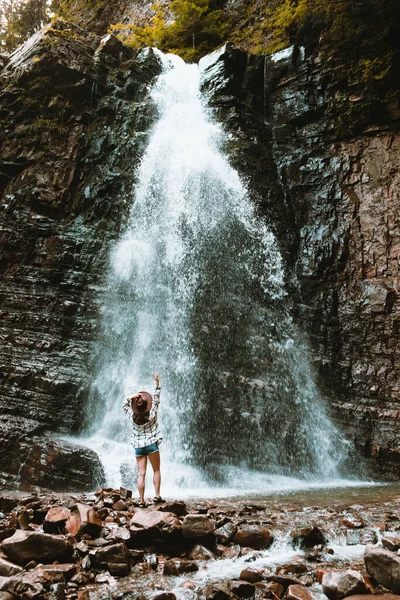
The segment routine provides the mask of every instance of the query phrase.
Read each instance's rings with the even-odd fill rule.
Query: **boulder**
[[[386,588],[396,593],[400,593],[400,557],[392,552],[386,549],[367,546],[364,556],[365,565],[368,573],[372,577],[380,584]]]
[[[338,571],[334,572],[334,571],[323,574],[322,579],[322,589],[326,596],[331,600],[340,600],[348,596],[356,594],[363,594],[367,591],[363,577],[358,571],[352,570],[348,570],[344,572]]]
[[[273,541],[273,537],[271,533],[267,528],[260,526],[249,526],[251,525],[239,528],[234,537],[234,541],[238,544],[243,547],[249,547],[253,549],[262,549],[267,548],[271,545]]]
[[[182,533],[180,521],[174,513],[170,513],[157,510],[152,511],[144,510],[137,510],[129,523],[129,529],[131,533],[130,546],[144,546],[152,544],[174,544],[180,542]]]
[[[182,531],[183,537],[187,540],[196,540],[204,543],[208,545],[214,541],[215,523],[207,515],[197,514],[187,514],[184,518],[182,524]]]
[[[193,572],[198,571],[198,567],[195,561],[178,558],[174,558],[165,562],[163,570],[164,575],[172,575],[177,576],[183,573]]]
[[[1,544],[1,548],[7,557],[18,564],[25,565],[32,560],[44,563],[51,563],[55,561],[63,562],[67,562],[71,559],[73,552],[73,547],[63,536],[59,536],[37,532],[29,532],[21,530],[17,530],[14,535],[4,540]]]
[[[43,524],[43,530],[47,533],[63,533],[65,526],[66,522],[70,516],[70,511],[68,508],[61,506],[57,506],[49,509],[44,519]]]
[[[69,534],[79,539],[82,535],[87,534],[93,537],[98,537],[102,529],[102,522],[100,518],[93,507],[80,503],[76,503],[70,507],[70,514],[66,522],[65,527]]]
[[[314,600],[314,596],[307,588],[302,585],[297,584],[293,584],[288,587],[286,596],[287,600]]]

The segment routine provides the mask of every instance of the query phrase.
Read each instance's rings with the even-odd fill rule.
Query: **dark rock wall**
[[[400,314],[398,285],[399,265],[399,111],[397,106],[382,106],[379,122],[365,119],[356,126],[357,134],[350,135],[338,128],[337,99],[346,105],[362,100],[353,89],[340,89],[329,72],[324,72],[317,56],[306,56],[304,49],[294,48],[268,58],[248,57],[228,46],[213,69],[212,77],[217,78],[219,85],[214,87],[206,81],[205,88],[211,91],[210,101],[233,136],[230,142],[232,158],[245,175],[250,187],[259,198],[260,185],[270,189],[268,194],[262,194],[259,210],[265,214],[275,230],[288,266],[288,284],[295,302],[294,310],[310,342],[322,389],[330,401],[333,415],[369,465],[371,472],[377,476],[398,477],[400,472],[399,331]]]
[[[26,482],[60,488],[60,476],[43,478],[40,474],[40,452],[31,452],[42,441],[42,460],[53,464],[54,447],[46,439],[46,432],[65,434],[77,432],[81,424],[88,383],[88,359],[96,325],[97,305],[110,244],[122,226],[129,206],[136,164],[141,155],[152,118],[151,109],[144,110],[148,86],[161,67],[152,52],[139,56],[112,37],[102,39],[60,21],[39,34],[13,57],[2,74],[0,96],[1,122],[5,132],[1,142],[1,199],[2,225],[0,242],[1,362],[0,395],[0,484],[14,484],[20,476]],[[84,480],[90,488],[102,474],[96,455],[86,450],[81,465]],[[65,442],[59,442],[59,451],[69,456],[76,450]],[[72,462],[66,477],[66,487],[76,481]],[[34,455],[39,463],[35,468]]]

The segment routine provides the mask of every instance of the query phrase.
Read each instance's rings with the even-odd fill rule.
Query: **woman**
[[[153,502],[158,503],[163,502],[160,493],[161,478],[159,445],[162,439],[159,429],[158,418],[158,410],[160,402],[160,391],[161,391],[158,372],[153,375],[156,383],[154,398],[148,392],[142,391],[129,398],[124,401],[123,407],[126,413],[131,417],[133,426],[133,447],[134,445],[138,471],[138,477],[139,507],[144,508],[146,505],[144,497],[145,489],[145,480],[148,457],[153,469],[153,480],[155,495]]]

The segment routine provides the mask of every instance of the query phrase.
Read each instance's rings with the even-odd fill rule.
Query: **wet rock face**
[[[308,55],[304,49],[293,47],[270,57],[248,57],[227,45],[206,69],[203,87],[209,94],[209,101],[230,133],[229,149],[234,162],[247,181],[256,199],[261,198],[260,207],[275,231],[290,273],[288,283],[296,302],[295,310],[297,318],[310,340],[322,388],[330,402],[333,412],[347,437],[353,440],[375,475],[397,478],[400,472],[400,436],[396,421],[399,415],[399,374],[400,358],[398,341],[400,317],[398,283],[400,241],[398,223],[400,203],[399,188],[399,160],[398,108],[383,106],[380,123],[369,121],[367,115],[356,125],[357,135],[350,135],[338,125],[337,98],[349,106],[358,101],[356,88],[341,88],[316,56]]]
[[[9,59],[0,77],[0,122],[6,133],[1,142],[0,195],[2,230],[0,241],[0,313],[1,329],[0,368],[0,486],[15,486],[17,480],[32,486],[38,485],[58,489],[93,488],[103,480],[102,469],[95,454],[89,451],[76,452],[76,446],[67,442],[51,442],[51,433],[71,434],[81,427],[89,377],[89,348],[95,334],[97,306],[109,246],[123,224],[129,207],[136,163],[140,158],[154,111],[145,102],[149,84],[161,68],[152,51],[138,55],[111,36],[101,39],[61,20],[36,35]]]

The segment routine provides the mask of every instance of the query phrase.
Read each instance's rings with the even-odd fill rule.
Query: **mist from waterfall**
[[[160,418],[164,441],[161,447],[165,483],[175,487],[198,489],[207,485],[232,490],[260,491],[271,485],[286,488],[296,482],[318,482],[339,477],[338,469],[345,455],[340,434],[329,419],[317,389],[308,350],[290,316],[290,303],[284,290],[284,265],[273,233],[257,213],[244,183],[221,150],[226,136],[220,124],[215,121],[200,92],[201,68],[186,64],[177,56],[162,57],[164,69],[150,94],[159,114],[141,163],[128,224],[111,251],[107,286],[102,303],[100,336],[94,351],[95,370],[89,406],[90,431],[85,442],[100,454],[110,485],[133,485],[134,454],[130,442],[131,424],[121,408],[124,398],[142,389],[153,391],[152,372],[159,371],[162,386]]]

